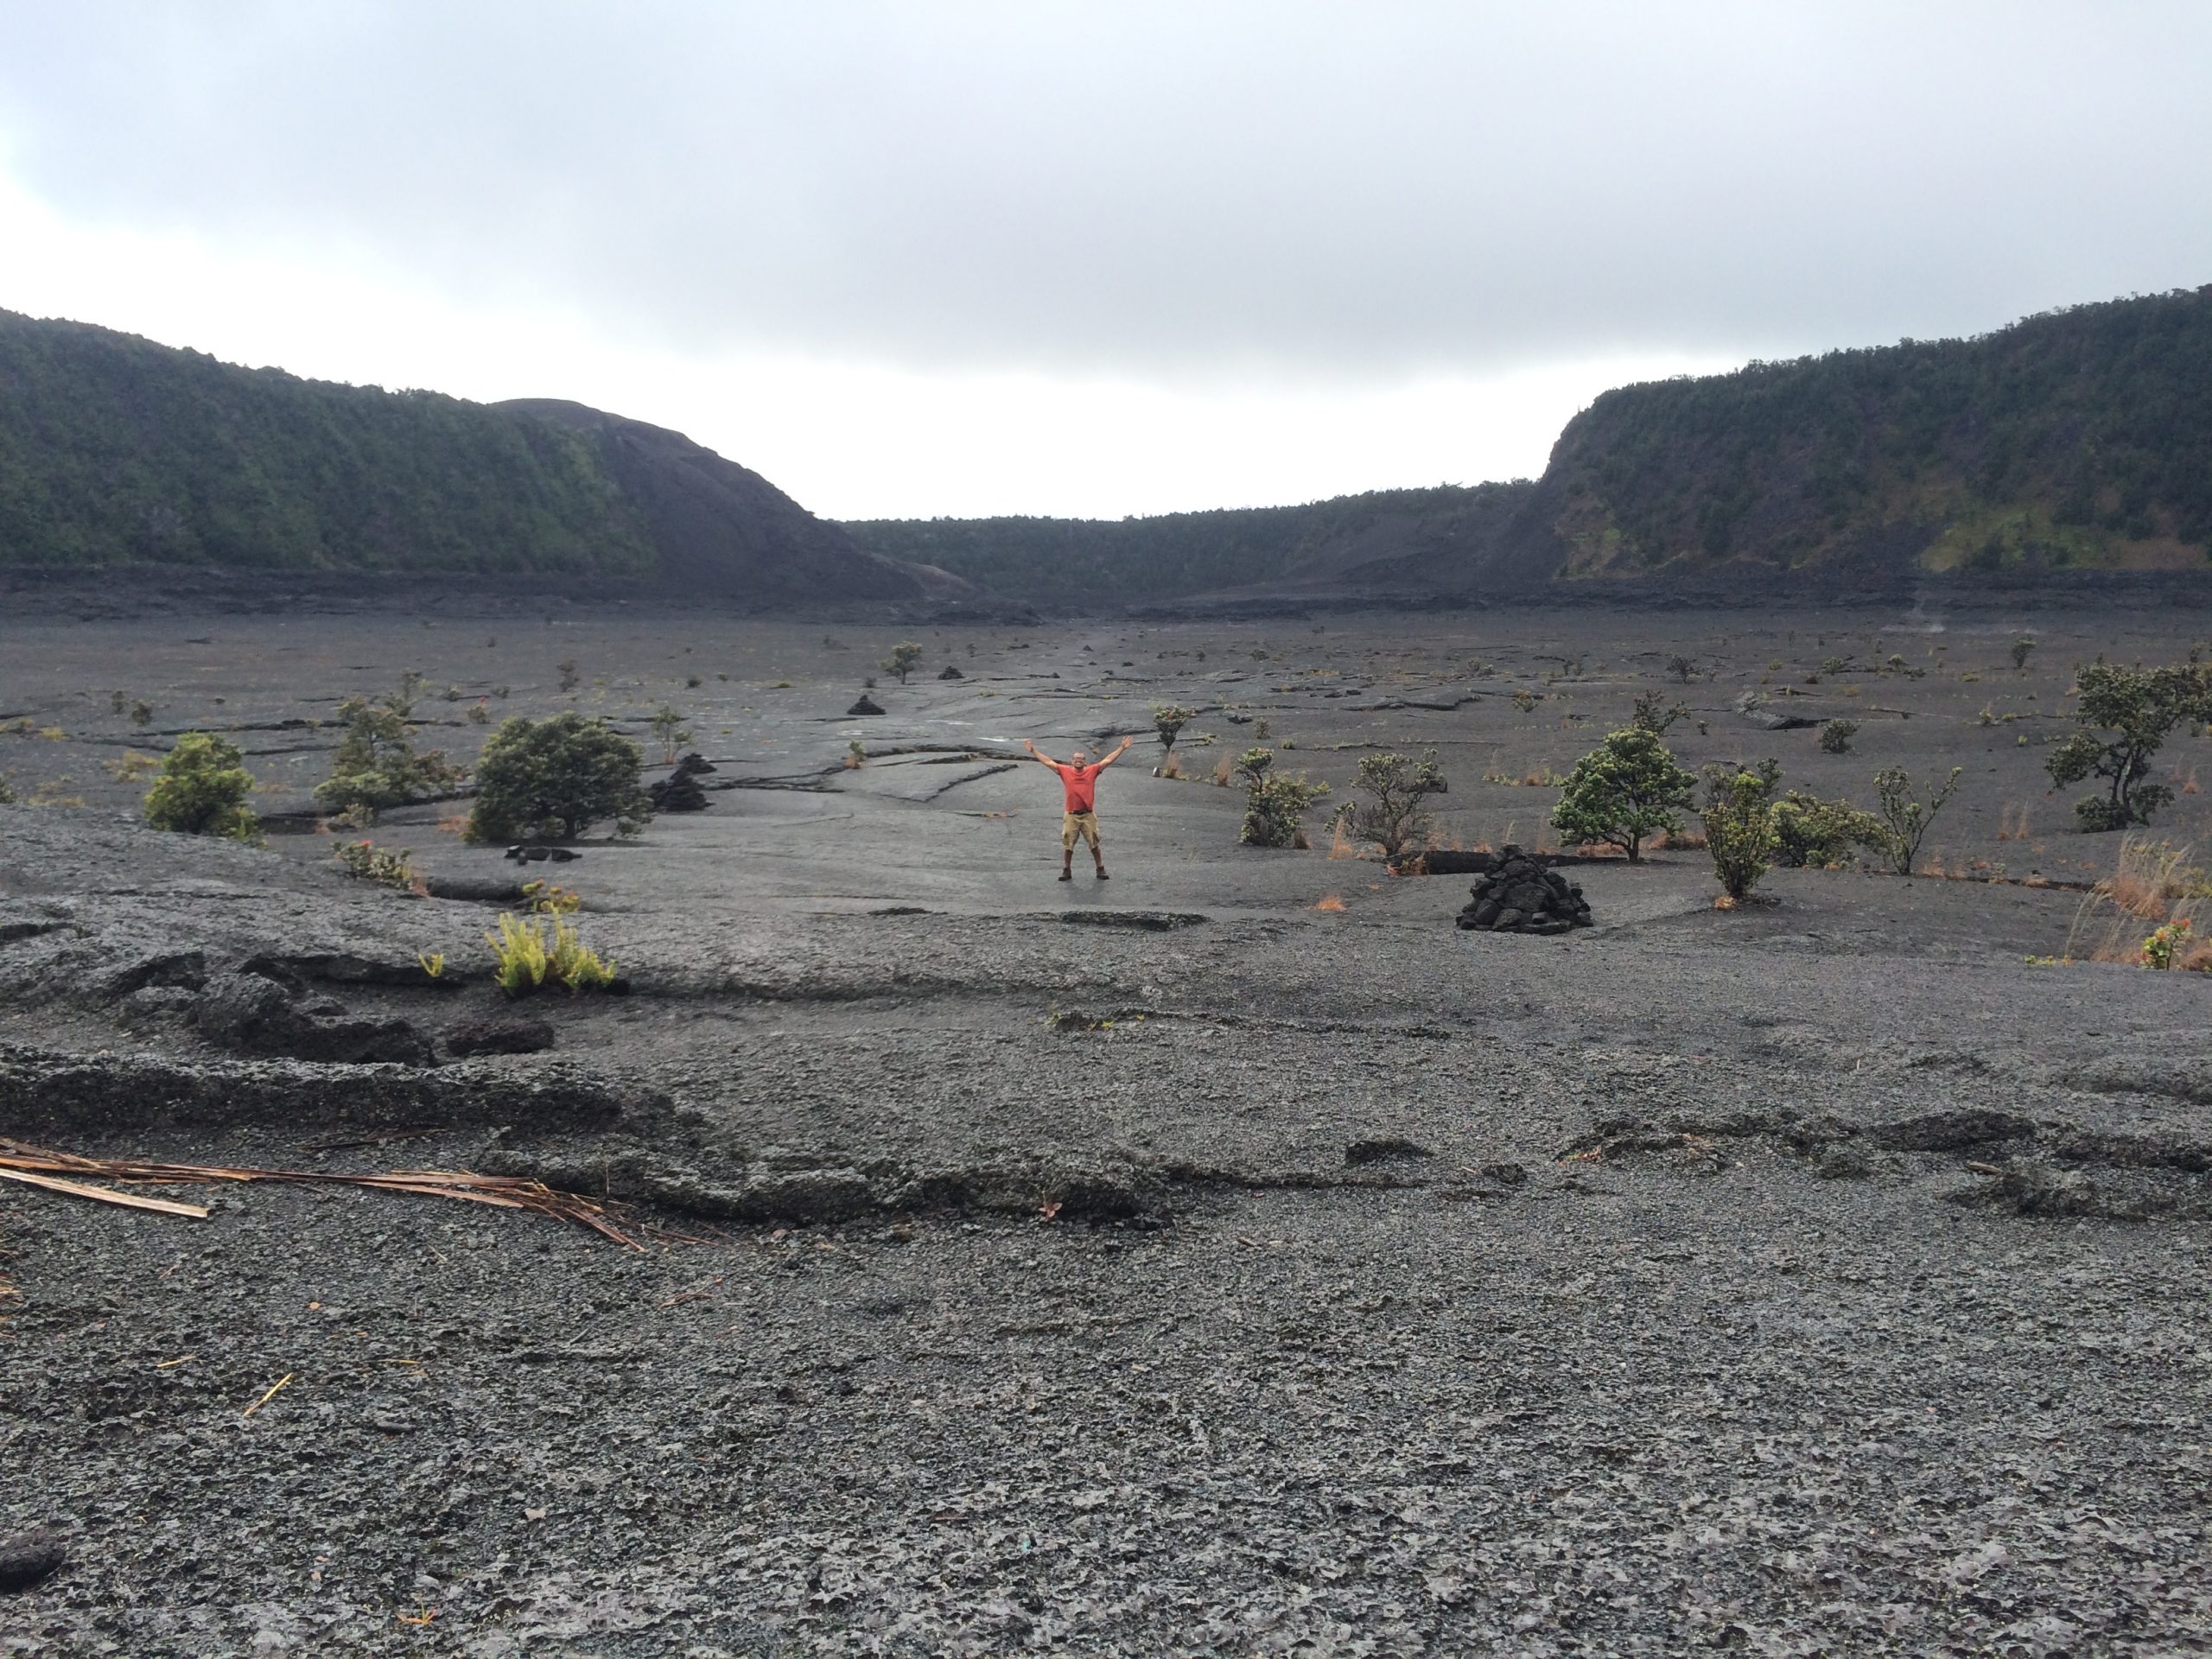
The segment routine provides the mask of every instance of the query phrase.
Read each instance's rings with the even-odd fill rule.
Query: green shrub
[[[566,712],[539,721],[518,716],[505,721],[486,744],[477,769],[478,792],[466,833],[473,842],[575,838],[601,820],[613,819],[620,833],[629,834],[652,817],[651,804],[639,783],[643,759],[637,745],[609,730],[603,721]]]
[[[652,717],[650,724],[655,739],[661,746],[664,764],[672,766],[676,762],[680,747],[693,741],[691,733],[683,727],[684,717],[671,703],[664,702]]]
[[[510,998],[534,995],[550,982],[575,994],[603,989],[615,980],[614,967],[582,944],[575,926],[558,915],[524,920],[506,913],[499,918],[499,932],[484,935],[495,953],[494,982]]]
[[[1852,741],[1860,728],[1859,722],[1845,718],[1834,718],[1824,722],[1820,730],[1819,740],[1820,747],[1824,753],[1840,754],[1850,752]]]
[[[2012,664],[2017,671],[2024,671],[2031,652],[2037,642],[2032,636],[2022,635],[2014,639],[2010,647],[2010,657]]]
[[[1955,792],[1963,768],[1954,767],[1942,787],[1931,787],[1926,801],[1917,799],[1909,774],[1901,768],[1888,768],[1877,774],[1876,782],[1879,801],[1879,817],[1884,827],[1881,846],[1898,874],[1910,876],[1916,866],[1920,849],[1935,817]]]
[[[404,850],[394,851],[377,847],[371,840],[340,841],[334,849],[334,857],[348,875],[404,891],[414,891],[417,879],[410,865],[411,855]]]
[[[1172,752],[1179,733],[1194,716],[1193,711],[1179,705],[1156,702],[1151,705],[1151,715],[1163,752]]]
[[[347,728],[332,755],[332,776],[313,791],[318,803],[335,811],[348,814],[350,823],[372,822],[374,813],[448,792],[462,778],[461,769],[449,763],[442,750],[416,754],[404,710],[411,705],[411,693],[404,692],[374,702],[356,696],[341,701],[337,712]]]
[[[1889,843],[1887,829],[1881,818],[1840,800],[1825,800],[1794,789],[1773,804],[1773,826],[1777,838],[1774,861],[1786,867],[1823,867],[1845,861],[1860,849],[1886,852]]]
[[[1446,792],[1447,784],[1437,766],[1437,752],[1432,747],[1418,760],[1395,752],[1369,755],[1360,760],[1357,788],[1372,799],[1344,804],[1335,819],[1355,839],[1376,845],[1386,856],[1394,858],[1409,849],[1426,846],[1434,822],[1424,804],[1429,796]]]
[[[1770,793],[1777,773],[1716,766],[1707,772],[1708,798],[1700,816],[1715,872],[1731,900],[1742,903],[1768,870],[1779,845]]]
[[[142,807],[146,823],[156,830],[220,836],[257,845],[262,841],[257,818],[245,804],[255,781],[243,767],[241,752],[224,737],[194,732],[184,734],[164,760]]]
[[[1688,804],[1698,779],[1681,766],[1655,732],[1640,725],[1613,733],[1579,761],[1567,779],[1551,822],[1568,844],[1604,843],[1620,848],[1631,861],[1640,861],[1642,843],[1653,835],[1680,830],[1679,811]]]
[[[923,647],[917,642],[902,642],[893,646],[890,654],[878,664],[883,671],[895,675],[902,684],[906,683],[909,674],[921,664],[924,655]]]
[[[1294,777],[1274,772],[1272,751],[1255,747],[1238,760],[1236,771],[1246,780],[1247,808],[1238,837],[1242,844],[1270,848],[1294,848],[1306,845],[1303,817],[1317,800],[1331,792],[1328,785],[1309,782],[1302,772]]]

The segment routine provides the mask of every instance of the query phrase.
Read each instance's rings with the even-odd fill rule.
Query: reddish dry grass
[[[438,833],[455,836],[465,835],[469,818],[464,814],[455,814],[443,817],[438,820],[435,827]]]
[[[1348,908],[1344,899],[1337,894],[1332,893],[1325,896],[1312,907],[1318,912],[1335,913],[1345,912]]]

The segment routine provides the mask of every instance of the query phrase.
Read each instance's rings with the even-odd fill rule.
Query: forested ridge
[[[148,563],[241,569],[415,572],[650,574],[657,556],[642,524],[587,436],[552,422],[426,391],[397,391],[310,381],[273,369],[249,370],[99,327],[0,313],[0,565],[60,567]]]
[[[1981,337],[1857,349],[1609,391],[1567,425],[1536,484],[1376,492],[1294,507],[1186,513],[1116,521],[1014,518],[872,521],[846,525],[863,547],[934,563],[1007,593],[1051,601],[1116,601],[1282,583],[1306,570],[1410,592],[1473,592],[1563,578],[1723,578],[1744,569],[1896,578],[1918,572],[2017,575],[2064,569],[2212,569],[2212,287],[2054,311]]]
[[[1060,606],[1154,604],[1197,594],[1341,588],[1411,595],[1503,591],[1567,581],[1901,580],[1944,571],[1964,580],[2123,569],[2212,570],[2212,287],[2054,311],[1975,339],[1902,342],[1609,391],[1567,424],[1538,481],[1380,491],[1294,505],[1096,520],[1011,517],[825,524],[745,469],[661,429],[564,404],[480,405],[435,393],[332,385],[242,367],[93,327],[0,314],[0,568],[68,569],[145,563],[233,569],[631,577],[794,604],[824,593],[897,599],[943,589],[931,565],[1011,598]]]
[[[2212,543],[2212,288],[2069,308],[1975,339],[1916,341],[1750,366],[1729,374],[1635,385],[1604,394],[1563,432],[1542,483],[1571,575],[1643,571],[1742,557],[1794,568],[1833,559],[1914,559],[1923,569],[1992,572],[2026,568],[2184,568],[2205,563]]]
[[[1378,491],[1288,506],[1206,511],[1109,520],[1014,517],[963,519],[848,521],[843,527],[862,548],[889,556],[934,564],[1001,592],[1044,602],[1140,601],[1198,592],[1248,588],[1332,574],[1332,555],[1374,541],[1377,558],[1404,554],[1413,531],[1424,542],[1468,520],[1498,522],[1529,487],[1524,483]]]

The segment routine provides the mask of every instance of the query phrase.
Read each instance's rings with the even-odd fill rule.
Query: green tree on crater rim
[[[416,688],[404,683],[401,693],[373,702],[359,696],[343,700],[337,711],[347,728],[332,756],[332,776],[313,791],[319,803],[335,810],[354,812],[358,817],[372,817],[376,812],[448,792],[461,780],[463,772],[436,749],[417,755],[413,745],[413,729],[405,720]]]
[[[2212,665],[2196,662],[2145,671],[2097,662],[2077,671],[2077,721],[2090,729],[2077,733],[2048,758],[2047,769],[2056,785],[2065,786],[2094,776],[2107,780],[2107,793],[2085,797],[2075,804],[2076,818],[2086,833],[2149,823],[2152,813],[2172,800],[2174,790],[2163,784],[2145,781],[2152,760],[2174,727],[2187,721],[2212,721]]]
[[[895,675],[903,686],[912,671],[920,665],[924,654],[923,648],[918,642],[901,642],[893,646],[889,655],[880,661],[879,666],[882,671]]]
[[[263,841],[257,816],[245,804],[256,780],[243,768],[241,751],[226,739],[211,734],[194,732],[182,734],[163,761],[142,807],[146,823],[157,830],[224,837],[257,846]]]
[[[1359,762],[1357,788],[1370,799],[1347,803],[1338,810],[1335,819],[1355,839],[1376,845],[1387,858],[1395,858],[1407,851],[1426,848],[1435,823],[1424,804],[1428,797],[1447,791],[1448,785],[1438,768],[1436,750],[1431,747],[1417,760],[1402,753],[1389,753],[1364,756]]]
[[[467,839],[479,843],[534,839],[568,840],[580,836],[595,823],[613,819],[620,834],[631,835],[652,816],[650,801],[640,785],[643,756],[636,744],[609,729],[602,719],[588,719],[570,710],[539,721],[519,716],[505,721],[486,745],[477,768],[477,795],[467,828]]]
[[[1679,812],[1688,805],[1698,779],[1681,766],[1656,733],[1641,726],[1611,733],[1596,749],[1583,757],[1567,779],[1551,821],[1568,844],[1602,843],[1619,848],[1631,862],[1640,861],[1643,843],[1655,834],[1680,830]]]

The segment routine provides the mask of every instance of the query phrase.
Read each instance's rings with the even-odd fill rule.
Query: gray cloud
[[[0,134],[10,172],[69,216],[329,249],[473,298],[573,303],[607,333],[699,350],[756,345],[914,366],[1374,379],[1622,351],[1769,354],[1982,328],[2056,304],[2212,280],[2212,7],[2175,5],[1535,6],[1238,4],[303,4],[69,5],[18,18],[0,66]]]

